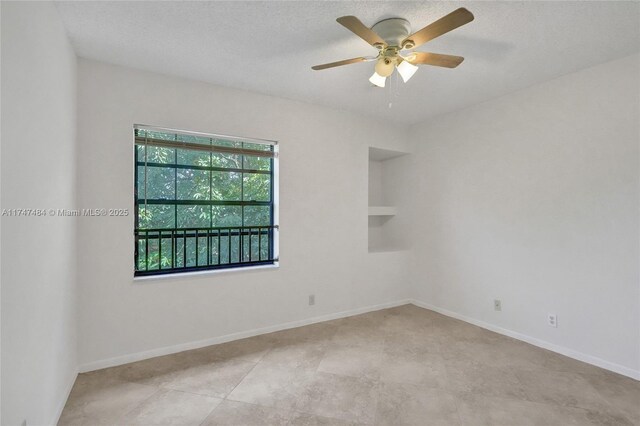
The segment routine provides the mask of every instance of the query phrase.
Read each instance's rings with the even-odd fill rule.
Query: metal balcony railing
[[[190,228],[186,229],[139,229],[135,231],[135,275],[140,276],[236,267],[256,265],[272,264],[276,261],[274,253],[274,234],[277,230],[278,226],[244,226],[239,227]]]

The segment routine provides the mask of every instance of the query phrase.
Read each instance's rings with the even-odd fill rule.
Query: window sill
[[[133,282],[153,281],[160,280],[174,280],[195,278],[213,275],[239,273],[247,271],[254,271],[275,269],[279,269],[279,261],[273,264],[252,266],[210,270],[180,273],[140,276],[133,276]]]

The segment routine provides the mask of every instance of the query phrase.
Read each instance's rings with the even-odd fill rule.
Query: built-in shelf
[[[392,216],[396,215],[396,207],[390,206],[369,206],[368,211],[368,215],[371,216]]]
[[[395,222],[398,218],[394,200],[396,199],[395,194],[405,182],[401,177],[402,171],[406,166],[406,161],[400,157],[407,156],[406,152],[370,147],[369,152],[369,158],[368,237],[368,252],[373,253],[388,253],[400,251],[402,244],[395,232]]]

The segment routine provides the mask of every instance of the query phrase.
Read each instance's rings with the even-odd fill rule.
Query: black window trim
[[[146,278],[187,275],[195,272],[200,273],[217,271],[251,269],[262,266],[279,266],[278,184],[279,176],[278,151],[279,145],[277,141],[182,130],[153,126],[135,124],[133,128],[134,142],[134,265],[134,278]],[[138,166],[197,170],[263,174],[270,174],[270,201],[240,200],[236,201],[202,200],[145,199],[146,204],[201,205],[270,206],[270,226],[217,227],[211,228],[179,228],[177,223],[170,229],[155,229],[139,230],[138,225],[140,200],[138,196]],[[238,262],[231,263],[230,254],[227,263],[210,264],[211,256],[207,250],[207,265],[202,265],[165,268],[138,271],[138,261],[140,232],[146,232],[149,239],[149,232],[157,233],[157,237],[162,239],[171,238],[172,256],[172,267],[177,255],[173,252],[177,247],[176,243],[182,233],[183,238],[196,238],[196,265],[199,258],[197,251],[199,238],[217,236],[219,250],[221,233],[226,231],[230,245],[231,236],[240,236],[239,244],[244,244],[242,240],[243,236],[258,236],[259,245],[266,230],[268,237],[268,259],[262,259],[258,249],[258,260],[251,260],[252,249],[249,250],[250,261],[240,261],[240,252],[238,256]],[[136,145],[157,146],[161,147],[256,156],[270,158],[270,170],[245,169],[190,165],[139,162]],[[200,137],[253,144],[270,145],[272,150],[267,151],[211,145],[198,144],[160,139],[141,138],[136,135],[138,130]],[[210,245],[210,237],[206,243]]]

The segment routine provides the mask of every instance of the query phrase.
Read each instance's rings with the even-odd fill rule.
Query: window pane
[[[269,253],[269,244],[270,242],[269,233],[273,231],[266,231],[261,234],[260,243],[260,256],[261,260],[264,259],[268,259]]]
[[[151,237],[147,239],[148,243],[148,252],[145,252],[145,258],[147,261],[147,270],[155,270],[159,269],[159,253],[158,249],[159,245],[159,240],[157,237],[158,233],[152,233],[148,236]]]
[[[226,264],[230,263],[229,260],[229,237],[223,234],[220,238],[220,264]]]
[[[137,269],[140,270],[146,270],[146,257],[145,252],[146,254],[146,249],[147,239],[145,238],[139,238],[138,243],[138,250]]]
[[[241,178],[241,174],[236,172],[212,172],[212,200],[225,201],[239,201],[241,198],[242,185]]]
[[[209,200],[210,186],[209,176],[211,172],[202,170],[182,169],[178,169],[177,172],[178,196],[178,200]]]
[[[185,242],[183,242],[183,262],[185,267],[191,267],[196,266],[196,237],[187,237]]]
[[[188,144],[210,145],[211,143],[211,138],[202,136],[189,135],[183,134],[177,134],[175,137],[178,142],[184,142]]]
[[[145,179],[145,166],[140,166],[138,174],[138,199],[158,199],[171,200],[175,199],[175,183],[174,170],[172,169],[161,167],[146,167],[146,182]]]
[[[145,147],[144,145],[136,145],[136,161],[144,161]]]
[[[271,167],[271,159],[266,157],[258,157],[254,156],[244,155],[244,168],[252,170],[262,170],[269,171]]]
[[[176,136],[175,134],[149,130],[138,130],[137,133],[139,136],[144,138],[145,136],[151,139],[155,139],[168,140],[172,141],[175,140]]]
[[[270,175],[265,174],[245,173],[244,176],[244,201],[270,201]]]
[[[223,227],[242,226],[242,206],[213,206],[212,211],[213,227]]]
[[[244,206],[244,226],[266,226],[270,225],[270,206]]]
[[[210,254],[211,247],[207,247],[207,238],[206,236],[204,237],[198,237],[198,252],[197,256],[198,262],[198,266],[205,265],[209,264],[208,263],[207,258],[208,250]]]
[[[260,235],[258,234],[258,230],[256,229],[257,230],[252,230],[250,250],[250,260],[255,261],[259,261],[260,259],[259,246],[258,242],[259,242]]]
[[[145,160],[144,152],[138,157],[138,161],[152,163],[156,163],[171,164],[175,162],[175,150],[171,148],[166,148],[151,146],[146,147],[147,155]]]
[[[243,148],[248,149],[262,151],[272,151],[272,145],[268,144],[261,144],[245,142],[244,144],[243,142]]]
[[[163,238],[161,240],[161,244],[160,268],[163,269],[167,269],[172,267],[173,252],[172,239],[167,237],[171,237],[171,233],[166,231],[162,233]]]
[[[203,205],[178,205],[177,208],[178,224],[178,228],[206,228],[210,226],[211,211],[209,206]]]
[[[176,233],[176,243],[175,241],[176,248],[175,267],[184,267],[185,265],[186,252],[185,239],[179,234],[181,233]]]
[[[207,152],[201,151],[182,149],[177,149],[177,164],[184,165],[191,165],[207,167],[211,165],[211,154]]]
[[[216,153],[212,153],[212,166],[217,167],[231,168],[235,168],[239,169],[242,168],[241,155],[236,154]]]
[[[241,250],[242,257],[241,261],[245,262],[249,261],[249,257],[250,253],[249,254],[250,246],[250,241],[248,233],[247,233],[243,235],[242,242],[242,252]]]
[[[145,179],[145,172],[146,168],[143,166],[138,166],[137,169],[137,198],[142,199],[146,198],[145,197],[145,189],[144,185]]]
[[[219,146],[228,147],[241,148],[242,146],[242,142],[235,141],[222,139],[213,139],[213,141],[212,142],[214,146]]]
[[[160,228],[165,229],[170,229],[175,227],[175,206],[169,205],[145,205],[141,203],[138,208],[139,214],[138,218],[139,222],[138,229],[156,229]]]
[[[237,231],[232,231],[231,236],[231,246],[230,259],[230,263],[238,263],[241,261],[240,252],[240,241],[239,230],[235,230]]]

